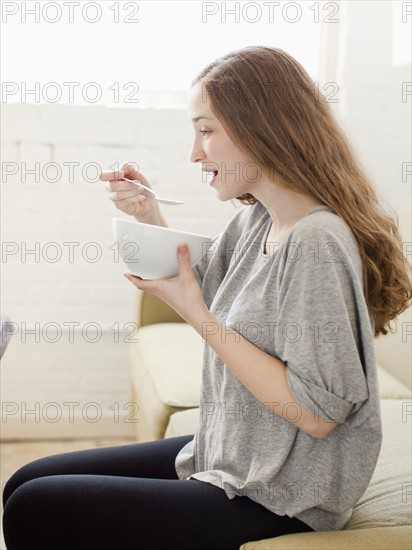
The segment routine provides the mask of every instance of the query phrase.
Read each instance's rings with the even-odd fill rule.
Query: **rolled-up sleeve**
[[[289,362],[286,372],[287,381],[291,391],[296,398],[298,403],[306,410],[314,413],[314,418],[318,415],[323,419],[339,423],[343,423],[352,410],[355,405],[351,402],[341,398],[322,387],[310,381],[305,379],[294,371]]]
[[[286,364],[286,376],[289,387],[297,402],[304,409],[327,421],[343,423],[353,410],[368,398],[368,389],[364,369],[358,317],[358,306],[366,307],[361,289],[361,263],[357,249],[351,246],[349,241],[337,241],[328,229],[312,227],[308,231],[289,236],[288,252],[284,252],[283,268],[278,283],[278,316],[276,324],[276,340],[278,357]]]

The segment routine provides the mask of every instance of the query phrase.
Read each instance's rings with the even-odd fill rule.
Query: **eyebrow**
[[[196,122],[202,119],[213,120],[212,118],[204,116],[200,116],[198,117],[190,119],[193,121],[191,122]],[[188,122],[190,123],[191,121],[189,120]]]

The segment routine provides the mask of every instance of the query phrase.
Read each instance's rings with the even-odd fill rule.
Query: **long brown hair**
[[[331,208],[349,227],[355,237],[363,264],[363,279],[365,299],[374,320],[376,337],[393,330],[389,322],[408,308],[412,297],[412,286],[408,271],[411,267],[403,253],[398,224],[381,206],[376,193],[323,95],[300,64],[286,52],[277,48],[250,46],[227,54],[208,65],[192,82],[192,86],[199,82],[210,99],[211,107],[232,140],[262,171],[264,175],[285,188],[314,197]],[[244,204],[254,205],[258,200],[249,192],[236,198]]]

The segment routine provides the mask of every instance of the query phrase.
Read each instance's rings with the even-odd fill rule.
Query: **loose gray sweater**
[[[274,413],[270,403],[262,403],[243,385],[205,341],[199,423],[194,437],[177,455],[175,465],[179,479],[193,478],[205,482],[206,495],[208,483],[222,488],[229,499],[245,495],[278,515],[298,518],[317,531],[342,529],[351,516],[353,507],[364,493],[375,469],[382,438],[379,393],[374,347],[374,323],[365,302],[362,279],[362,263],[354,237],[345,222],[328,206],[316,206],[297,222],[279,248],[271,255],[264,254],[264,244],[271,225],[270,215],[261,203],[239,209],[221,233],[212,238],[210,245],[193,269],[202,290],[205,303],[216,318],[270,355],[285,363],[288,386],[297,400],[286,407],[287,420]],[[297,428],[294,422],[299,418],[299,406],[339,425],[325,437],[318,439]]]

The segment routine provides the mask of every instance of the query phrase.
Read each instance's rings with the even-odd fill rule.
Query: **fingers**
[[[143,184],[149,187],[151,187],[150,183],[145,177],[138,169],[138,167],[133,165],[133,164],[126,162],[125,162],[120,165],[120,171],[124,173],[124,177],[125,177],[129,179],[138,180]]]
[[[133,190],[131,191],[117,191],[109,193],[109,199],[113,201],[123,201],[127,199],[131,198],[135,200],[140,197],[144,196],[141,192]]]
[[[138,170],[131,164],[127,162],[124,162],[120,165],[118,170],[108,170],[102,171],[99,179],[102,181],[116,181],[120,180],[124,177],[131,179],[138,179],[136,174],[139,174]]]
[[[116,207],[120,209],[124,209],[127,205],[132,204],[139,203],[143,202],[146,198],[144,195],[140,195],[136,196],[136,195],[120,199],[112,198],[109,194],[109,199],[113,201]]]
[[[133,164],[126,161],[126,162],[121,163],[119,168],[122,173],[123,171],[124,177],[131,179],[138,179],[138,174],[140,174],[138,170],[138,167],[133,165]]]
[[[129,280],[134,286],[140,290],[145,290],[151,293],[156,293],[159,289],[158,280],[144,279],[140,277],[135,276],[127,272],[123,272],[123,276]]]
[[[135,192],[142,193],[143,189],[138,187],[132,183],[121,181],[113,180],[111,180],[105,183],[105,187],[108,191],[115,192],[129,191],[129,192],[133,191]]]
[[[114,204],[116,208],[128,214],[136,216],[143,211],[147,211],[150,206],[154,201],[145,194],[145,190],[129,182],[123,181],[121,178],[125,177],[131,179],[138,180],[143,184],[151,188],[150,183],[131,163],[123,162],[117,170],[109,170],[103,171],[100,175],[100,180],[105,182],[105,187],[109,193],[109,198]]]
[[[138,176],[141,175],[137,168],[130,163],[124,162],[120,165],[118,170],[108,170],[102,171],[99,179],[102,181],[120,180],[124,177],[131,179],[138,179]]]
[[[106,183],[106,187],[109,191],[124,190],[131,189],[133,185],[132,183],[121,181],[124,176],[129,179],[138,180],[143,184],[151,188],[151,184],[144,175],[129,164],[123,163],[119,170],[110,170],[102,171],[99,177],[100,181],[106,182],[110,182],[108,186]],[[112,185],[114,183],[117,185]],[[121,168],[123,165],[123,169]]]
[[[102,181],[108,181],[113,180],[111,181],[121,180],[126,175],[121,170],[115,171],[111,171],[107,170],[102,172],[99,178],[101,182]]]

